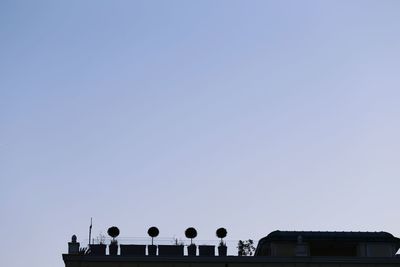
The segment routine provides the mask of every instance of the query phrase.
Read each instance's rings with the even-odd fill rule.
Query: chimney
[[[79,254],[80,244],[81,243],[77,242],[77,238],[76,235],[73,235],[71,239],[71,242],[68,242],[68,254]]]

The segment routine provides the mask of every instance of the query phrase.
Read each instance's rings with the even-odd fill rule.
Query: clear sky
[[[400,237],[399,189],[400,185],[400,0],[358,1],[216,1],[100,1],[29,1],[1,0],[0,5],[0,197],[1,230],[0,254],[3,266],[24,267],[28,266],[63,267],[61,254],[66,252],[71,235],[76,233],[79,241],[86,244],[90,217],[94,217],[93,236],[106,232],[107,226],[116,225],[121,229],[121,237],[146,237],[147,228],[153,225],[160,227],[160,237],[185,239],[183,232],[189,226],[197,227],[199,240],[215,240],[214,231],[221,226],[227,227],[229,240],[261,238],[273,230],[321,230],[388,231]]]

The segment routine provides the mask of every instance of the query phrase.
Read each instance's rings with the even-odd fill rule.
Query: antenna
[[[92,217],[91,217],[89,229],[89,246],[91,243],[91,237],[92,223]]]

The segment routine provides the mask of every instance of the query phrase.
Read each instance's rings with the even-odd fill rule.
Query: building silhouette
[[[242,267],[246,266],[263,267],[364,267],[375,267],[379,266],[390,267],[400,267],[400,258],[396,253],[400,247],[400,239],[387,232],[325,232],[303,231],[275,231],[259,240],[254,256],[228,256],[221,249],[216,252],[216,246],[198,246],[199,250],[195,249],[193,255],[193,247],[187,246],[188,253],[192,249],[191,255],[184,255],[185,245],[156,245],[122,244],[118,247],[115,240],[108,245],[108,255],[106,244],[90,244],[89,250],[80,247],[75,234],[68,244],[68,254],[63,254],[63,259],[66,267],[160,267],[164,266],[175,267],[201,267],[205,266],[224,267]]]

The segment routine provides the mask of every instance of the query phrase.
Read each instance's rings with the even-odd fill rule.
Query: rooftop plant
[[[79,255],[86,255],[90,254],[90,249],[86,247],[83,247],[79,249]]]
[[[238,248],[238,255],[241,256],[252,256],[254,252],[255,248],[253,244],[254,244],[253,240],[249,239],[250,240],[244,240],[246,241],[239,240],[237,248]]]
[[[191,245],[193,244],[192,240],[197,236],[197,230],[194,228],[192,227],[190,227],[185,230],[185,235],[186,237],[191,239]]]
[[[224,228],[219,228],[218,230],[217,228],[216,235],[217,237],[221,239],[220,244],[222,246],[226,245],[225,244],[223,241],[223,238],[225,238],[227,234],[227,230]]]
[[[155,236],[156,238],[159,234],[159,230],[158,228],[153,226],[154,227],[151,227],[149,228],[147,234],[148,232],[148,234],[152,239],[152,246],[153,244],[153,240]]]
[[[99,234],[96,238],[96,243],[99,244],[104,244],[106,239],[106,236],[104,234],[100,233]]]
[[[120,231],[117,226],[113,226],[109,228],[107,232],[110,237],[112,237],[112,239],[111,243],[113,244],[117,243],[116,238],[120,233]]]

